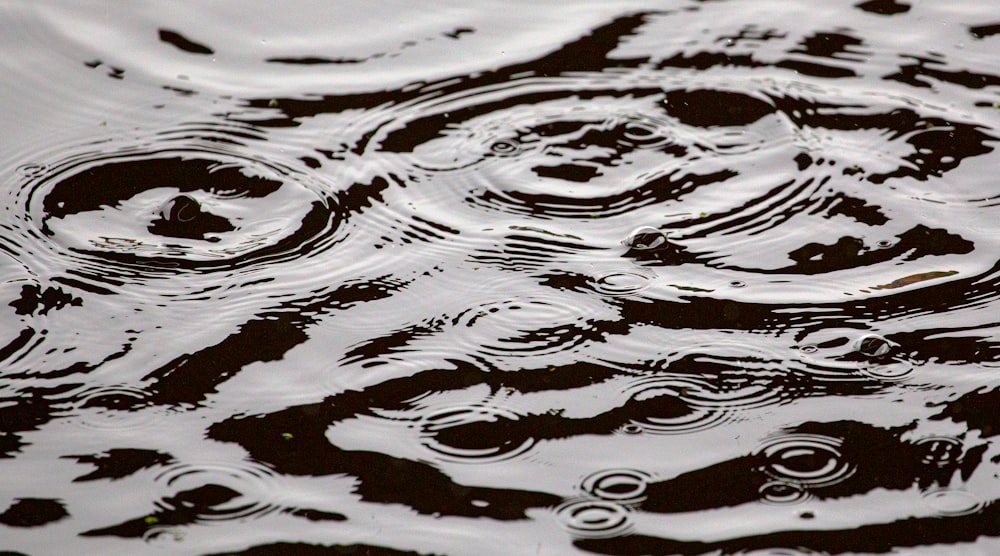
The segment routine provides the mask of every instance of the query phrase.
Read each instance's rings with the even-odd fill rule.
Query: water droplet
[[[564,503],[556,509],[556,515],[562,525],[575,536],[589,538],[610,538],[619,536],[626,533],[631,527],[630,517],[627,509],[623,506],[614,502],[597,500],[578,500]]]
[[[744,281],[735,280],[730,282],[729,281],[729,286],[735,288],[742,288],[746,286],[747,285]]]
[[[893,246],[893,242],[889,240],[881,240],[876,243],[876,247],[879,249],[887,249]]]
[[[818,347],[814,345],[808,344],[810,345],[804,345],[799,347],[799,351],[804,354],[812,354],[818,352]]]
[[[625,244],[632,249],[639,250],[652,250],[667,244],[667,235],[662,231],[656,228],[649,226],[643,226],[633,231],[626,240]]]

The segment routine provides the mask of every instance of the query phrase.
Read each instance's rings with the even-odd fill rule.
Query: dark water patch
[[[906,13],[911,9],[911,5],[907,3],[894,0],[871,0],[859,3],[855,6],[864,11],[871,13],[890,16]]]
[[[8,304],[15,309],[16,314],[23,315],[44,315],[51,310],[56,310],[68,306],[79,306],[83,303],[81,298],[72,296],[61,289],[50,287],[42,291],[39,285],[30,284],[22,286],[20,297]]]
[[[974,26],[969,28],[969,31],[975,38],[980,39],[986,38],[996,34],[1000,34],[1000,24],[994,24],[990,25]]]
[[[279,556],[287,554],[299,554],[303,556],[328,556],[334,554],[354,555],[401,556],[419,556],[420,552],[398,550],[382,546],[363,544],[328,544],[324,545],[288,542],[257,545],[238,552],[216,552],[212,556]]]
[[[90,472],[75,478],[74,482],[108,479],[115,480],[124,478],[143,470],[175,463],[175,459],[171,455],[151,450],[122,448],[124,449],[111,449],[105,453],[88,455],[62,456],[68,459],[75,459],[78,463],[91,465],[95,468]]]
[[[9,527],[22,528],[43,526],[49,523],[56,522],[70,516],[62,502],[54,499],[19,498],[0,515],[0,523]]]
[[[280,474],[321,476],[344,473],[357,478],[360,484],[354,490],[362,499],[373,502],[403,504],[420,513],[474,517],[481,516],[502,520],[524,519],[527,508],[552,506],[559,502],[558,497],[542,493],[468,486],[455,483],[446,474],[427,464],[374,453],[344,450],[330,444],[322,434],[328,423],[326,415],[335,404],[307,408],[294,408],[260,418],[227,420],[212,426],[210,436],[218,440],[237,442],[251,453],[256,460],[264,462]],[[307,458],[301,457],[306,453],[311,455]]]
[[[200,43],[193,41],[179,33],[171,30],[163,29],[159,29],[159,39],[163,42],[170,44],[183,51],[193,54],[206,55],[210,55],[214,54],[214,50]]]
[[[950,71],[942,70],[931,67],[939,64],[941,60],[913,56],[916,63],[902,66],[899,72],[886,76],[886,79],[896,80],[915,87],[932,87],[935,82],[956,84],[971,89],[982,89],[1000,84],[1000,76],[966,71]]]

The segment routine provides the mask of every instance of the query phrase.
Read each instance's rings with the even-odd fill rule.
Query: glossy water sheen
[[[1000,3],[993,0],[497,2],[7,2],[0,6],[0,549],[21,554],[862,554],[1000,554],[1000,181]]]

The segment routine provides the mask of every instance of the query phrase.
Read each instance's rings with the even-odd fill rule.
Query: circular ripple
[[[943,488],[922,493],[923,502],[938,515],[945,517],[953,517],[969,515],[980,512],[985,506],[984,502],[968,491],[948,488]]]
[[[44,174],[47,170],[46,165],[42,164],[27,163],[18,166],[15,171],[21,178],[35,178]]]
[[[185,536],[184,530],[178,527],[164,526],[156,526],[145,530],[142,535],[142,540],[146,543],[161,548],[165,548],[175,546],[183,541]]]
[[[627,533],[631,528],[631,520],[627,508],[620,504],[611,501],[597,500],[577,500],[563,503],[556,508],[556,516],[562,526],[576,537],[589,538],[613,538]]]
[[[638,432],[648,432],[658,434],[686,434],[700,431],[720,425],[726,421],[727,414],[724,409],[696,405],[691,402],[691,398],[711,387],[708,382],[691,377],[659,377],[655,376],[642,378],[629,384],[624,392],[629,398],[628,405],[631,413],[640,413],[639,417],[633,418],[625,427],[636,428]]]
[[[638,116],[626,120],[621,126],[620,137],[617,144],[627,148],[642,149],[658,149],[666,147],[672,143],[674,138],[670,128],[671,122],[666,119],[655,120]]]
[[[512,410],[481,404],[473,404],[439,408],[422,417],[419,427],[421,444],[440,458],[448,461],[462,463],[492,463],[514,458],[533,448],[535,440],[519,421],[521,416]]]
[[[144,273],[156,270],[232,268],[254,263],[301,257],[330,235],[338,220],[332,201],[306,176],[287,167],[205,150],[179,150],[157,152],[77,157],[28,182],[27,213],[36,235],[59,255],[72,257],[78,263],[93,266],[92,273],[99,274],[107,265],[141,268]]]
[[[203,522],[230,521],[263,516],[281,508],[276,499],[280,490],[275,479],[275,472],[266,466],[249,461],[237,462],[201,462],[172,464],[154,478],[167,492],[155,504],[158,514],[168,516],[176,512],[184,513],[186,521]],[[187,515],[191,510],[196,514],[193,518]]]
[[[141,388],[124,385],[116,385],[93,388],[85,391],[78,395],[73,406],[74,421],[82,427],[101,430],[124,430],[137,429],[150,426],[158,418],[156,409],[150,398],[150,394]]]
[[[762,447],[761,452],[766,461],[763,468],[765,474],[775,480],[800,485],[807,489],[827,487],[841,482],[851,477],[856,470],[852,464],[844,460],[840,450],[842,439],[814,434],[795,434],[781,435],[765,443]]]
[[[557,298],[524,297],[516,300],[488,303],[467,310],[454,319],[455,324],[465,325],[456,329],[461,343],[466,345],[468,350],[477,352],[489,357],[535,357],[573,350],[586,341],[587,313],[577,306],[571,306]]]
[[[917,440],[914,444],[919,449],[921,463],[928,465],[945,468],[958,463],[961,459],[963,452],[963,446],[961,441],[952,437],[938,436],[934,436]]]
[[[635,296],[650,286],[655,277],[649,272],[631,271],[610,271],[597,274],[591,279],[591,286],[596,292],[609,297],[626,297]]]
[[[769,504],[778,505],[786,505],[800,503],[808,500],[811,498],[808,491],[800,483],[781,480],[776,480],[767,482],[760,487],[759,492],[762,501]]]
[[[587,494],[603,500],[625,504],[639,503],[645,499],[645,491],[652,476],[642,471],[629,469],[609,469],[594,473],[585,478],[580,485],[580,489]]]
[[[536,78],[462,91],[445,96],[434,93],[405,106],[390,108],[392,121],[371,135],[362,149],[371,154],[401,153],[409,163],[435,181],[455,180],[455,190],[464,189],[468,194],[465,200],[472,206],[488,210],[541,217],[592,218],[626,213],[640,207],[677,198],[702,183],[711,183],[734,176],[712,156],[705,158],[697,155],[712,152],[711,148],[697,144],[694,135],[664,109],[662,83],[619,93],[605,87],[596,88],[586,79],[562,78],[558,80]]]

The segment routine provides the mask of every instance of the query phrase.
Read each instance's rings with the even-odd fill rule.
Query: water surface
[[[1000,185],[996,180],[1000,111],[1000,3],[982,0],[825,2],[744,1],[504,2],[164,3],[136,6],[104,2],[0,2],[0,132],[0,549],[19,554],[783,554],[993,554],[1000,550],[1000,334]]]

